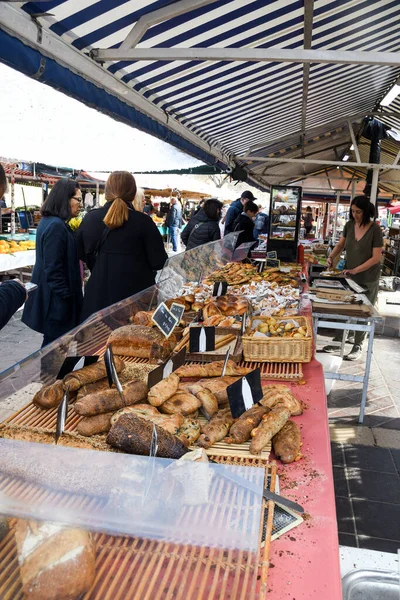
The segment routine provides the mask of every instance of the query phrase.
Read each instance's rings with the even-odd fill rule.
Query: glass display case
[[[302,192],[302,187],[286,186],[271,186],[270,207],[270,229],[268,239],[268,251],[276,250],[278,259],[292,262],[296,260],[297,256],[297,247],[300,225],[300,212]]]

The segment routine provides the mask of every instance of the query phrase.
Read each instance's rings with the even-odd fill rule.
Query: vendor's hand
[[[356,268],[352,269],[346,269],[343,271],[343,275],[346,277],[347,276],[352,276],[357,274],[357,272],[358,272]]]
[[[327,267],[332,267],[333,263],[332,257],[331,259],[329,256],[326,263]]]

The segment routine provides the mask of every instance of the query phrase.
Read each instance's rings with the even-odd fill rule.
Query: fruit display
[[[35,249],[35,242],[27,240],[26,241],[4,240],[0,240],[0,254],[12,254],[16,252],[26,251]]]

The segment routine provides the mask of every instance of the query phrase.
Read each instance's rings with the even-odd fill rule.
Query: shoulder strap
[[[195,224],[191,231],[189,235],[188,240],[188,242],[194,232],[195,231],[197,231],[203,224],[204,226],[204,222],[200,222],[200,223]]]
[[[111,230],[106,226],[103,230],[102,233],[94,250],[94,254],[96,258],[99,253],[100,249],[105,242]]]

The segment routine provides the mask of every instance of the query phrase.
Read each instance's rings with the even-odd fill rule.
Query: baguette
[[[32,401],[34,405],[40,408],[45,409],[56,408],[61,402],[64,393],[63,384],[63,380],[58,380],[50,385],[42,387],[34,396]]]
[[[95,435],[106,433],[110,430],[111,426],[111,417],[115,413],[111,412],[101,414],[87,417],[85,417],[78,423],[77,428],[77,432],[81,435],[89,437]]]
[[[89,590],[95,578],[95,551],[90,535],[84,530],[69,528],[57,523],[18,520],[15,527],[15,537],[18,553],[23,596],[27,600],[72,600],[79,597]]]
[[[237,421],[232,426],[229,433],[229,437],[226,441],[229,443],[234,443],[239,444],[247,441],[250,439],[252,430],[259,425],[262,418],[269,410],[268,408],[256,404],[241,415]]]
[[[107,378],[103,378],[95,382],[87,384],[83,386],[78,390],[77,397],[77,401],[81,400],[84,397],[96,392],[103,390],[109,389],[109,384]]]
[[[95,382],[106,377],[107,375],[106,366],[102,360],[81,369],[68,374],[64,378],[64,390],[68,387],[70,391],[75,391],[87,384]],[[124,362],[115,356],[114,361],[117,372],[121,372],[124,368]]]
[[[179,377],[221,377],[224,361],[216,361],[204,364],[190,364],[179,367],[175,372]],[[231,360],[228,360],[225,375],[232,376],[243,376],[251,372],[252,368],[241,367]]]
[[[263,417],[258,427],[252,430],[251,434],[253,438],[250,445],[250,453],[257,455],[267,446],[275,434],[277,434],[289,418],[290,416],[290,412],[288,408],[283,406],[278,406]]]
[[[133,381],[123,386],[123,400],[120,396],[119,392],[114,388],[98,392],[85,397],[74,404],[74,409],[76,413],[82,416],[91,416],[109,412],[114,412],[118,409],[138,403],[144,400],[147,396],[147,385],[142,381]]]

